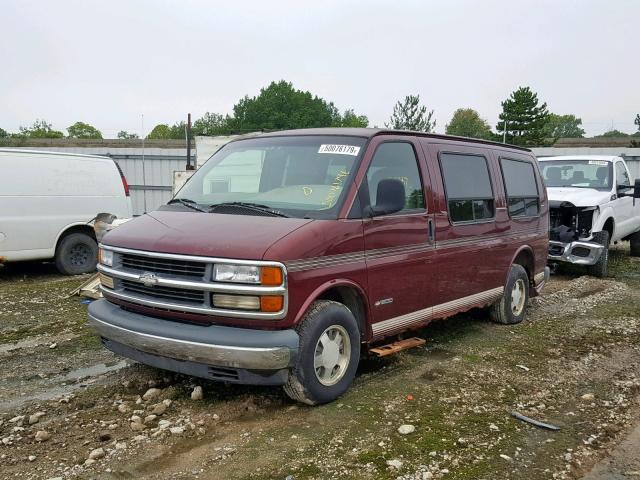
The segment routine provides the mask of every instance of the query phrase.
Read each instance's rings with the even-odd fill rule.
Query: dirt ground
[[[640,259],[631,259],[623,247],[612,252],[611,277],[603,280],[582,276],[579,269],[564,270],[553,277],[543,296],[532,301],[528,317],[521,325],[503,326],[490,323],[485,312],[477,311],[434,323],[417,333],[428,341],[425,346],[385,359],[364,359],[353,387],[341,400],[318,408],[298,405],[289,400],[280,389],[223,385],[173,374],[125,361],[105,350],[85,325],[86,304],[68,294],[85,279],[61,277],[50,264],[12,265],[0,270],[0,479],[96,478],[101,479],[244,479],[433,479],[640,479]],[[556,431],[538,428],[513,418],[512,411],[561,427]],[[190,398],[195,386],[203,387],[202,400]],[[413,425],[414,431],[403,435],[397,431],[401,425]]]

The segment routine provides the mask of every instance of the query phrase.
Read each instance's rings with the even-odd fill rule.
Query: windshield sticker
[[[357,156],[361,147],[349,145],[329,144],[321,144],[318,153],[323,154],[337,154]]]
[[[587,163],[590,165],[607,165],[607,161],[593,160],[591,160]]]
[[[335,204],[338,196],[342,189],[344,180],[348,176],[350,172],[345,169],[341,169],[336,176],[334,180],[329,187],[329,190],[324,200],[323,205],[328,208],[332,208]]]

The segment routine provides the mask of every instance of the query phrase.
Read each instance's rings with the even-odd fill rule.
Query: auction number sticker
[[[332,144],[321,144],[318,153],[323,154],[339,154],[346,155],[357,156],[361,148],[357,146],[348,145]]]
[[[587,163],[590,165],[607,165],[608,162],[607,161],[595,160],[591,160]]]

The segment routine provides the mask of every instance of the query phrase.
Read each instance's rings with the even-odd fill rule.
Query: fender
[[[522,245],[515,253],[512,257],[508,267],[504,276],[504,280],[502,285],[506,286],[508,278],[511,265],[513,265],[516,259],[521,253],[526,252],[531,256],[532,262],[531,269],[533,270],[530,274],[534,275],[536,274],[535,269],[535,255],[532,249],[529,245]],[[533,278],[530,278],[530,283],[533,282]],[[530,286],[530,292],[532,289]]]
[[[63,227],[58,233],[55,240],[54,244],[52,248],[52,255],[54,255],[60,240],[65,233],[69,230],[76,227],[82,227],[92,231],[93,233],[93,226],[85,222],[73,222]]]
[[[602,231],[605,223],[610,219],[612,220],[613,224],[613,231],[610,239],[612,242],[615,236],[616,220],[615,222],[614,208],[611,206],[607,206],[600,210],[596,222],[592,226],[592,233]]]
[[[336,278],[328,281],[318,286],[308,297],[297,312],[294,320],[294,324],[297,325],[300,321],[302,317],[307,311],[312,303],[318,299],[324,293],[330,289],[333,288],[342,286],[354,288],[358,293],[363,301],[365,313],[365,328],[366,326],[365,338],[370,338],[371,334],[370,330],[371,328],[370,322],[371,314],[369,306],[368,298],[363,287],[357,283],[351,280],[342,278]]]

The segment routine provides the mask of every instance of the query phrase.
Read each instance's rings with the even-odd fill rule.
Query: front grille
[[[163,286],[158,286],[148,287],[140,283],[126,280],[121,280],[121,285],[124,291],[137,294],[141,294],[152,297],[177,301],[195,305],[202,305],[205,301],[205,292],[201,291],[167,287]]]
[[[150,257],[138,255],[126,254],[121,254],[121,261],[124,268],[148,272],[174,275],[197,278],[205,277],[206,264],[199,262]]]

